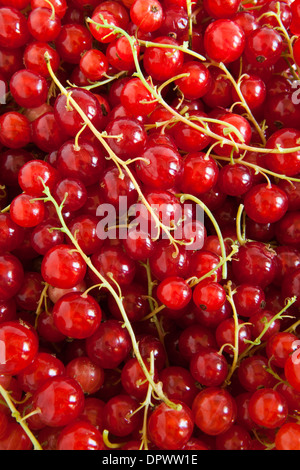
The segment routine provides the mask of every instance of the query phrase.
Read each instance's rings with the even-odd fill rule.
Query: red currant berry
[[[262,426],[269,429],[275,429],[283,425],[287,418],[288,410],[287,404],[285,399],[278,391],[268,388],[263,388],[254,392],[249,402],[249,415],[254,422],[259,426]]]
[[[0,11],[0,32],[0,46],[11,49],[18,48],[22,48],[26,44],[29,39],[29,34],[27,20],[24,14],[16,8],[7,6],[1,6]]]
[[[52,188],[53,190],[54,185],[58,180],[59,176],[57,170],[48,163],[42,160],[37,159],[26,163],[20,170],[18,174],[18,181],[20,186],[23,191],[32,196],[37,197],[42,197],[44,193],[45,186],[47,186],[51,192]]]
[[[82,339],[92,335],[98,328],[101,322],[102,314],[101,308],[94,298],[89,295],[86,295],[79,292],[67,293],[57,301],[53,308],[53,317],[54,323],[58,330],[68,337]]]
[[[72,377],[79,383],[83,390],[86,395],[94,394],[100,389],[104,382],[104,370],[99,366],[93,363],[88,357],[84,356],[79,356],[81,357],[76,357],[69,362],[67,364],[65,367],[67,376]]]
[[[160,2],[156,0],[135,0],[132,4],[130,8],[130,16],[131,20],[138,28],[144,32],[152,32],[158,30],[162,24],[164,12],[162,6]]]
[[[25,369],[34,359],[38,351],[38,338],[32,329],[16,321],[11,321],[0,324],[1,350],[0,361],[0,374],[7,375],[16,375]]]
[[[201,349],[191,357],[190,365],[189,365],[191,374],[196,381],[201,385],[208,387],[214,386],[218,386],[222,385],[226,378],[228,371],[228,365],[225,357],[213,348],[205,348]]]
[[[238,11],[240,4],[240,0],[228,0],[224,1],[218,0],[204,0],[203,5],[207,13],[213,18],[229,18],[233,16]]]
[[[129,354],[131,349],[131,343],[129,333],[122,326],[122,322],[114,319],[110,319],[101,323],[96,332],[91,336],[86,339],[86,349],[88,357],[94,362],[105,369],[112,369],[119,366]]]
[[[236,404],[234,399],[228,391],[219,387],[207,387],[198,393],[194,400],[192,407],[192,410],[196,426],[203,432],[211,436],[217,436],[227,431],[231,427],[235,420],[236,416]]]
[[[57,440],[56,449],[62,451],[95,451],[104,450],[106,449],[101,432],[94,426],[84,420],[79,420],[69,424],[63,428],[58,436]]]
[[[112,397],[107,401],[104,407],[105,427],[113,436],[122,437],[128,436],[137,429],[141,422],[141,416],[139,410],[138,412],[139,402],[135,398],[123,393],[124,394],[119,394]]]
[[[37,7],[30,11],[28,17],[28,29],[30,33],[33,38],[39,41],[51,42],[56,40],[56,39],[60,33],[61,25],[61,20],[55,12],[48,8],[41,7]]]
[[[283,43],[281,35],[277,31],[266,26],[264,26],[254,30],[252,33],[247,36],[246,40],[245,49],[244,53],[247,61],[254,65],[262,64],[266,67],[272,65],[276,63],[280,57],[283,49]]]
[[[216,185],[218,179],[219,171],[218,165],[212,157],[208,156],[201,152],[195,152],[185,155],[183,161],[183,173],[180,182],[181,190],[185,193],[190,193],[196,195],[201,195],[208,192],[210,190]]]
[[[65,367],[62,361],[53,355],[47,352],[38,352],[35,357],[33,361],[24,369],[17,375],[17,379],[19,384],[23,391],[33,394],[45,381],[52,377],[65,375]]]
[[[282,425],[278,430],[276,434],[275,441],[275,445],[277,450],[300,450],[300,427],[298,423],[289,422]]]
[[[239,25],[232,20],[228,19],[217,19],[210,24],[206,29],[204,35],[204,45],[207,55],[216,62],[222,62],[225,64],[233,62],[241,56],[245,47],[245,34]]]
[[[184,96],[186,100],[192,100],[201,98],[205,95],[208,90],[210,86],[211,78],[209,70],[205,65],[199,62],[195,61],[186,61],[183,65],[179,71],[179,75],[182,74],[187,74],[187,76],[179,78],[175,82],[178,88]]]
[[[170,277],[165,279],[158,285],[157,292],[157,296],[160,301],[168,308],[174,310],[180,310],[188,305],[192,297],[192,291],[190,287],[184,279],[179,277]]]
[[[83,411],[84,407],[84,394],[80,386],[76,380],[70,377],[59,376],[50,378],[37,389],[33,395],[33,400],[34,408],[40,410],[40,419],[46,426],[57,427],[66,426],[78,418]]]
[[[280,331],[271,336],[267,341],[266,346],[266,353],[271,362],[272,366],[273,365],[284,369],[285,363],[289,356],[295,352],[298,348],[298,340],[296,335],[292,333]]]
[[[177,403],[181,406],[179,410],[168,407],[165,403],[160,403],[151,414],[148,421],[148,432],[150,440],[158,449],[167,450],[180,450],[189,440],[192,435],[194,424],[191,410],[183,403]]]
[[[247,192],[244,201],[245,210],[248,216],[257,223],[273,223],[278,221],[286,214],[288,207],[288,199],[286,193],[276,185],[269,185],[263,183],[255,186]]]
[[[41,268],[41,272],[45,282],[55,287],[64,288],[71,288],[75,286],[84,279],[86,272],[86,265],[80,254],[76,251],[72,245],[62,244],[63,245],[58,245],[52,248],[44,255]]]
[[[6,147],[10,149],[20,149],[27,146],[31,140],[31,134],[30,123],[28,119],[23,115],[19,112],[15,111],[9,111],[3,114],[0,118],[0,126],[1,130],[0,139],[0,143]]]
[[[12,220],[18,225],[22,227],[27,228],[35,227],[40,224],[43,220],[45,215],[45,206],[43,201],[35,199],[29,194],[24,193],[15,197],[11,203],[10,208],[10,212]]]
[[[143,58],[143,64],[147,74],[151,76],[155,80],[162,82],[178,74],[180,69],[183,64],[184,57],[184,53],[176,48],[172,48],[172,45],[177,46],[179,45],[178,41],[168,36],[160,36],[155,38],[155,43],[162,44],[170,47],[150,47],[145,50]]]

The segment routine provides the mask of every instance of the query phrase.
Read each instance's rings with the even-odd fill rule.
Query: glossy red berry
[[[82,119],[77,111],[71,107],[67,105],[67,98],[61,94],[57,96],[54,105],[54,115],[59,125],[68,136],[75,137],[82,127]],[[80,88],[73,87],[72,90],[72,97],[81,108],[86,115],[95,126],[97,129],[102,130],[104,125],[103,113],[99,102],[95,96],[90,91]],[[84,136],[84,132],[80,135]]]
[[[36,197],[42,197],[44,194],[45,186],[52,190],[59,177],[57,171],[48,163],[42,160],[32,160],[24,165],[21,169],[18,174],[18,181],[21,188],[26,193]]]
[[[14,222],[21,227],[26,228],[36,227],[40,223],[43,221],[45,214],[45,206],[43,201],[35,199],[34,197],[29,194],[24,193],[15,197],[11,203],[10,211],[11,217]]]
[[[270,185],[262,183],[262,184],[254,186],[246,195],[244,201],[245,210],[248,216],[257,223],[274,223],[280,220],[285,214],[288,208],[288,199],[286,193],[276,185]]]
[[[55,43],[56,49],[61,59],[68,63],[75,64],[79,64],[82,54],[83,54],[92,47],[92,36],[89,30],[84,25],[71,23],[72,24],[66,24],[61,27],[58,35],[55,39]]]
[[[263,388],[263,389],[255,391],[250,399],[249,404],[249,415],[254,422],[259,426],[265,427],[269,429],[273,429],[281,426],[286,421],[287,417],[288,409],[286,401],[284,397],[280,393],[275,390],[267,388]]]
[[[27,146],[31,141],[31,134],[30,123],[27,117],[23,115],[17,111],[9,111],[1,115],[0,120],[1,133],[0,136],[0,143],[6,147],[10,149],[20,149]]]
[[[83,390],[86,395],[93,395],[100,389],[104,382],[105,378],[104,369],[94,363],[86,356],[79,356],[74,358],[69,362],[65,366],[66,371],[66,375],[75,379],[81,386]]]
[[[290,386],[292,386],[295,390],[299,391],[300,389],[300,385],[299,362],[299,356],[298,347],[297,350],[292,353],[286,360],[284,366],[284,371],[285,377]],[[297,342],[297,346],[299,346],[298,344]]]
[[[28,29],[32,37],[39,41],[51,42],[55,40],[58,36],[60,32],[61,25],[61,21],[58,15],[50,9],[42,7],[37,7],[30,11],[27,22],[28,24]]]
[[[181,178],[183,165],[182,158],[178,151],[168,146],[160,145],[155,145],[153,146],[146,146],[145,150],[140,155],[141,160],[138,160],[135,167],[137,175],[141,182],[145,184],[150,189],[168,190],[176,187]]]
[[[55,287],[66,288],[71,288],[75,286],[84,279],[86,272],[86,265],[81,256],[73,247],[72,245],[64,244],[51,248],[45,255],[42,262],[41,270],[44,280],[51,285]]]
[[[159,300],[167,307],[173,310],[180,310],[188,305],[192,297],[192,291],[190,287],[183,278],[177,277],[171,277],[163,280],[159,285],[157,289],[157,295]]]
[[[248,450],[248,451],[252,449],[252,441],[250,432],[242,426],[237,424],[233,424],[230,428],[221,435],[216,436],[216,448],[219,450]]]
[[[148,426],[148,431],[150,440],[158,449],[165,450],[169,449],[176,450],[181,449],[189,440],[192,434],[194,428],[194,424],[191,409],[182,403],[179,403],[180,406],[179,410],[170,408],[166,404],[162,403],[157,406],[149,417]]]
[[[297,337],[294,333],[279,331],[273,335],[267,340],[266,349],[266,353],[272,364],[280,368],[284,368],[287,358],[297,350],[299,345]],[[296,352],[295,358],[297,354]]]
[[[16,321],[11,321],[0,324],[1,347],[0,370],[1,375],[16,375],[26,368],[34,359],[38,351],[39,344],[37,335],[33,331],[32,329]]]
[[[211,80],[209,69],[204,65],[200,62],[194,61],[186,61],[183,65],[179,71],[179,75],[182,74],[186,74],[188,75],[177,79],[175,82],[181,92],[187,100],[198,99],[205,95],[210,86]]]
[[[84,408],[84,394],[80,386],[76,380],[72,378],[63,376],[59,376],[50,378],[37,389],[33,395],[33,401],[34,407],[40,409],[40,420],[47,426],[55,427],[66,426],[80,416]],[[49,405],[51,402],[51,408]]]
[[[191,152],[184,156],[183,163],[183,173],[180,182],[180,186],[183,192],[191,193],[197,196],[206,193],[216,185],[218,179],[219,171],[217,164],[213,158],[201,152]]]
[[[119,366],[127,356],[131,349],[131,344],[129,334],[122,326],[122,322],[115,319],[110,319],[101,323],[96,332],[91,336],[86,339],[86,349],[88,357],[94,362],[105,369],[112,369]]]
[[[206,279],[199,282],[195,287],[193,291],[193,301],[197,307],[203,310],[214,311],[220,309],[224,304],[226,300],[226,292],[222,285],[216,282],[211,281]]]
[[[229,18],[233,16],[238,11],[240,4],[240,0],[227,0],[223,2],[219,0],[204,0],[203,5],[208,14],[212,17],[216,19],[217,18]]]
[[[276,450],[299,450],[300,446],[300,429],[299,424],[290,422],[282,425],[279,429],[276,434],[275,440]]]
[[[89,423],[84,420],[78,420],[77,422],[71,423],[64,427],[57,438],[57,442],[56,449],[62,451],[89,451],[93,450],[94,451],[105,450],[106,448],[103,441],[102,435],[96,427]]]
[[[267,67],[267,66],[274,65],[279,59],[283,49],[283,42],[281,37],[279,33],[275,30],[271,29],[266,26],[264,26],[254,30],[251,34],[248,35],[246,39],[245,50],[245,57],[251,64],[255,65],[262,64]]]
[[[133,397],[124,393],[122,393],[110,398],[106,403],[104,407],[105,427],[109,432],[115,436],[120,437],[128,436],[137,429],[141,422],[141,416],[140,411],[137,410],[139,406],[139,402]]]
[[[236,197],[240,196],[248,192],[251,188],[253,184],[253,178],[251,170],[244,165],[238,164],[232,165],[224,165],[221,169],[219,175],[218,182],[220,190],[224,192],[225,195]]]
[[[192,406],[192,410],[196,426],[203,432],[211,436],[217,436],[227,431],[235,421],[236,415],[236,404],[234,399],[228,391],[218,387],[208,387],[199,392],[195,398]]]
[[[178,74],[180,69],[183,64],[184,55],[182,51],[171,47],[173,45],[177,46],[180,44],[175,39],[165,36],[160,36],[155,38],[155,42],[159,44],[164,44],[170,47],[163,48],[157,47],[146,48],[143,58],[143,64],[147,73],[152,76],[155,80],[162,82]]]
[[[0,39],[0,46],[11,49],[23,47],[29,39],[29,32],[28,27],[27,20],[24,14],[16,8],[8,6],[1,6],[0,13],[1,30]]]
[[[108,62],[106,56],[100,50],[94,49],[89,49],[82,55],[79,64],[80,69],[87,78],[92,81],[96,81],[100,80],[103,75],[107,72],[108,68]]]
[[[21,69],[12,76],[10,80],[10,90],[14,99],[19,106],[27,108],[31,107],[34,108],[40,106],[45,103],[47,98],[48,92],[48,85],[45,78],[34,71],[25,69]]]
[[[232,267],[234,275],[239,283],[248,283],[256,285],[264,289],[268,285],[273,281],[276,271],[276,267],[274,259],[274,253],[267,248],[262,242],[248,242],[239,248],[238,257],[232,261]]]
[[[55,326],[66,336],[73,338],[83,339],[88,337],[95,333],[101,323],[102,313],[100,306],[92,296],[75,292],[64,295],[56,302],[53,308],[53,318]]]
[[[17,379],[19,384],[23,391],[27,392],[32,394],[47,380],[52,377],[60,376],[64,375],[65,371],[65,367],[62,361],[53,355],[47,352],[38,352],[33,360],[27,367],[17,374]]]
[[[245,46],[245,34],[244,32],[237,23],[230,19],[217,19],[206,28],[204,36],[204,45],[207,55],[216,62],[231,63],[238,59],[243,53]]]
[[[213,348],[203,348],[193,355],[190,362],[190,370],[191,374],[198,383],[204,386],[209,387],[214,386],[218,386],[222,385],[227,376],[228,370],[228,365],[225,357]]]
[[[133,23],[140,29],[144,32],[152,32],[158,30],[162,23],[164,11],[162,6],[160,2],[156,0],[135,0],[132,4],[130,8],[130,17]]]

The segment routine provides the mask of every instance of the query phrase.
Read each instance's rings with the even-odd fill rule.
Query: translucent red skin
[[[100,22],[102,15],[137,38],[133,46],[148,84],[155,87],[151,93],[138,76],[131,76],[136,67],[128,40],[84,23],[85,0],[76,0],[69,6],[65,0],[51,0],[53,11],[45,0],[2,0],[10,24],[19,17],[22,32],[5,29],[0,34],[0,86],[12,92],[0,119],[0,208],[4,210],[0,217],[0,357],[0,383],[7,390],[21,416],[45,448],[64,450],[106,450],[101,433],[107,429],[112,442],[125,450],[140,449],[142,428],[151,450],[252,450],[266,448],[261,442],[269,442],[276,448],[299,449],[298,428],[292,425],[299,406],[298,330],[291,329],[300,302],[298,184],[292,186],[289,177],[299,175],[298,154],[246,152],[240,165],[231,160],[242,155],[229,145],[215,145],[214,137],[191,127],[186,121],[211,120],[210,129],[222,139],[226,128],[218,120],[236,127],[244,137],[244,147],[259,144],[261,136],[250,119],[246,120],[235,87],[216,64],[208,67],[181,47],[189,43],[197,53],[222,58],[235,81],[242,72],[241,91],[259,125],[265,118],[267,149],[298,145],[299,110],[283,58],[279,56],[282,41],[273,27],[277,25],[275,17],[258,18],[263,11],[276,10],[276,2],[256,1],[258,9],[240,12],[237,0],[204,0],[204,10],[192,5],[195,20],[192,39],[184,0],[164,0],[164,4],[143,0],[116,2],[91,0],[89,15]],[[97,239],[97,207],[105,202],[118,208],[120,196],[126,196],[132,205],[139,201],[140,191],[177,225],[179,215],[175,204],[181,193],[187,193],[210,209],[224,237],[228,274],[223,280],[221,261],[223,247],[207,210],[204,225],[198,225],[204,246],[194,251],[179,243],[177,258],[170,240],[152,240],[147,230],[154,218],[146,212],[143,221],[146,227],[139,240]],[[5,405],[0,403],[0,450],[33,449],[33,444]],[[119,168],[88,127],[82,131],[82,118],[72,106],[74,97],[121,161]],[[300,11],[298,0],[290,7],[282,2],[282,20],[291,34],[300,32]],[[66,225],[63,230],[51,201],[32,201],[44,197],[43,185],[36,177],[41,176],[59,205],[68,191],[62,214]],[[47,49],[52,55],[52,69],[69,92],[70,101],[52,85],[43,53]],[[297,301],[265,331],[258,352],[251,354],[257,336],[294,295]],[[205,296],[199,294],[201,282],[193,287],[193,281],[203,277],[217,288]],[[137,39],[166,42],[179,48],[147,47]],[[101,70],[94,70],[92,46],[105,57]],[[153,388],[153,407],[133,413]],[[98,77],[109,80],[109,85],[84,90]],[[155,100],[155,90],[161,90],[169,106]],[[166,125],[174,115],[172,111],[182,113],[175,125]],[[219,46],[210,37],[211,32],[224,38]],[[141,370],[143,360],[155,384]],[[36,89],[47,79],[47,94]],[[299,53],[297,40],[293,48],[297,66]],[[92,300],[79,310],[78,299]],[[253,429],[258,429],[261,441],[253,440]],[[69,299],[74,299],[62,313],[60,306]],[[232,242],[240,249],[231,259]],[[179,79],[180,73],[192,70],[191,76]],[[226,296],[231,288],[235,309]],[[276,38],[274,51],[268,42],[269,37]],[[151,157],[150,166],[138,157]],[[126,78],[113,77],[121,71],[126,72]],[[295,336],[283,336],[284,331],[295,331]],[[254,97],[253,82],[260,88]],[[280,172],[275,181],[269,172]],[[266,45],[258,49],[254,39]],[[31,47],[38,57],[27,55]],[[181,241],[190,240],[186,230]],[[110,294],[115,287],[119,300]],[[238,43],[231,40],[234,29]],[[133,336],[127,330],[127,316]],[[35,394],[23,401],[25,393]],[[126,176],[120,179],[120,166]],[[132,169],[133,182],[126,169]],[[226,32],[220,24],[231,26]],[[42,413],[31,413],[38,407]]]

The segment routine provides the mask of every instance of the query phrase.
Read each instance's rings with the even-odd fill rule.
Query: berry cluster
[[[0,450],[300,450],[300,0],[0,0],[0,239]]]

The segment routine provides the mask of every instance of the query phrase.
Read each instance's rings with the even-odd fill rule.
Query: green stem
[[[115,34],[120,34],[126,37],[131,45],[136,71],[133,76],[138,76],[146,88],[157,100],[161,104],[178,120],[200,132],[202,132],[209,136],[214,140],[220,141],[222,145],[228,145],[237,148],[242,151],[257,152],[266,154],[281,153],[291,153],[300,151],[300,146],[283,149],[279,147],[275,149],[267,149],[244,144],[241,138],[241,142],[235,142],[231,139],[226,139],[226,136],[221,136],[211,131],[208,126],[202,127],[196,124],[190,119],[183,116],[172,107],[165,102],[160,93],[158,93],[156,87],[152,87],[145,78],[141,69],[138,55],[134,46],[137,40],[135,37],[131,36],[123,29],[109,24],[104,20],[103,24],[97,23],[90,18],[87,18],[86,21],[100,28],[104,28],[113,29]],[[167,44],[160,44],[149,41],[140,41],[138,42],[146,47],[162,47],[180,50],[185,53],[190,54],[195,56],[195,53],[185,46],[178,46]],[[207,118],[201,118],[202,122],[215,122],[217,121]],[[196,54],[199,60],[206,60],[202,55]],[[229,128],[228,123],[220,121],[225,128]],[[234,130],[228,130],[231,132],[238,133],[237,129],[231,126]]]
[[[243,352],[239,357],[239,361],[243,359],[243,358],[247,356],[253,347],[259,345],[264,335],[272,324],[272,323],[278,319],[281,319],[283,314],[291,305],[295,303],[296,299],[296,297],[292,297],[294,298],[288,299],[286,301],[286,305],[275,315],[266,323],[263,329],[257,338],[253,341],[249,345]]]
[[[40,444],[34,435],[29,428],[26,423],[26,419],[24,419],[14,405],[10,397],[10,394],[4,389],[2,385],[0,385],[0,393],[4,399],[12,414],[12,415],[16,420],[18,424],[22,427],[26,434],[29,438],[33,445],[34,450],[43,450]]]
[[[218,237],[220,244],[222,260],[222,273],[223,279],[227,279],[227,258],[226,249],[222,233],[218,224],[215,218],[212,213],[209,209],[200,199],[195,196],[186,194],[180,194],[179,196],[182,203],[186,201],[186,200],[190,200],[194,202],[200,206],[208,216],[212,223],[214,227]]]
[[[126,328],[130,336],[134,353],[147,379],[161,400],[165,402],[169,406],[173,408],[177,408],[177,405],[175,404],[164,395],[161,390],[153,380],[152,376],[150,375],[139,350],[134,331],[126,313],[120,293],[116,291],[108,280],[96,269],[91,260],[82,250],[76,239],[71,232],[65,222],[62,212],[62,207],[56,201],[51,194],[49,188],[46,186],[44,192],[46,196],[45,200],[49,201],[53,204],[62,227],[63,231],[70,240],[85,262],[92,272],[93,272],[114,298],[117,304],[123,319],[125,328]]]

